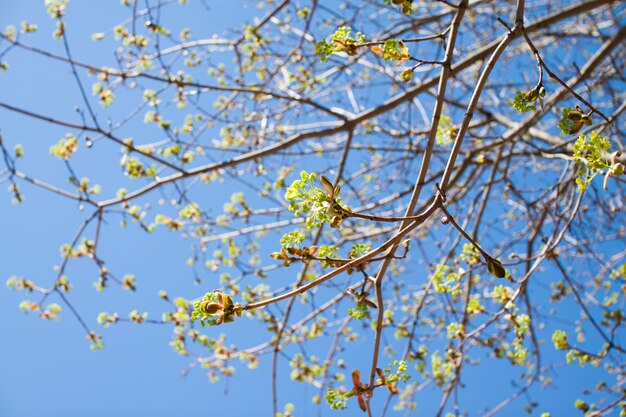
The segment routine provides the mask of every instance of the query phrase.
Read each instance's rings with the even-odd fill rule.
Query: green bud
[[[506,271],[499,260],[491,258],[490,258],[488,259],[487,260],[487,266],[489,273],[497,277],[498,278],[504,278],[506,275]]]
[[[321,174],[320,178],[320,182],[323,187],[325,190],[328,196],[331,200],[334,199],[335,193],[335,191],[332,183],[328,178]]]
[[[409,82],[412,78],[414,73],[413,69],[405,69],[401,74],[401,79],[405,82]]]
[[[577,122],[575,121],[580,121],[583,117],[583,113],[576,110],[572,110],[568,113],[567,117],[568,119]]]

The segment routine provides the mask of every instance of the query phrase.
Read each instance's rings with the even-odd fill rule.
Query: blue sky
[[[207,415],[219,411],[228,411],[223,406],[224,384],[211,385],[204,372],[193,372],[183,378],[180,373],[190,361],[175,354],[169,346],[170,328],[166,326],[119,326],[105,334],[106,349],[92,353],[77,321],[65,310],[60,322],[46,322],[34,317],[26,317],[17,307],[24,295],[9,291],[4,285],[0,295],[0,331],[3,335],[0,347],[0,416],[12,417],[45,416],[124,416],[139,415],[170,416],[174,413]],[[132,253],[110,259],[110,268],[121,273],[135,273],[140,283],[135,294],[114,289],[103,296],[92,289],[97,274],[94,265],[79,261],[68,272],[75,284],[72,296],[76,307],[97,331],[95,319],[99,312],[117,308],[122,313],[139,307],[157,317],[166,307],[156,294],[165,286],[173,294],[194,298],[198,292],[185,261],[190,254],[190,244],[165,232],[157,232],[155,236],[121,230],[115,219],[103,229],[103,252]],[[55,280],[53,266],[61,263],[58,247],[69,240],[84,218],[76,205],[36,188],[25,186],[26,199],[22,205],[12,205],[9,192],[0,199],[0,275],[4,280],[15,274],[48,284]],[[79,98],[75,85],[69,82],[69,69],[50,62],[47,70],[32,55],[17,52],[9,55],[11,75],[0,79],[0,99],[59,118],[74,119],[73,106]],[[48,148],[64,135],[64,130],[1,111],[0,122],[5,141],[12,144],[21,143],[28,154],[22,169],[44,172],[49,181],[64,185],[66,174],[61,162],[49,157]],[[83,0],[71,3],[68,17],[70,38],[78,59],[96,63],[108,61],[110,54],[103,59],[101,53],[111,48],[95,49],[90,39],[92,32],[108,30],[126,18],[126,10],[116,1]],[[33,44],[61,52],[60,43],[49,36],[53,28],[42,1],[0,1],[0,28],[26,20],[39,26],[39,33],[31,38]],[[238,414],[270,409],[271,405],[266,401],[267,392],[248,388],[248,384],[261,386],[268,381],[266,368],[245,374],[246,385],[231,383],[227,386],[230,398],[246,397],[246,401],[230,401],[229,409]],[[232,25],[242,23],[247,12],[239,3],[223,1],[214,5],[222,17],[211,22],[202,22],[218,33]],[[95,178],[111,196],[114,190],[106,188],[107,178]],[[107,165],[106,159],[94,158],[87,163]],[[94,16],[94,8],[103,20],[98,22],[86,21]],[[104,150],[119,159],[117,146]],[[193,12],[184,16],[193,23]]]
[[[122,324],[101,332],[94,320],[100,311],[119,311],[121,316],[137,307],[156,319],[166,307],[156,294],[164,288],[173,296],[195,298],[201,293],[184,261],[191,255],[191,242],[159,228],[154,235],[142,234],[134,224],[121,230],[118,217],[112,216],[103,228],[100,251],[107,255],[108,267],[119,276],[129,273],[137,275],[138,288],[135,294],[113,286],[104,296],[92,289],[97,273],[93,264],[83,261],[73,262],[68,273],[75,287],[70,296],[74,306],[96,331],[105,334],[105,348],[97,353],[89,350],[83,330],[66,308],[59,322],[39,320],[35,315],[28,317],[17,308],[24,295],[0,288],[0,332],[3,336],[0,346],[0,417],[59,416],[170,416],[175,413],[209,415],[227,413],[255,416],[271,414],[270,361],[266,356],[257,371],[240,370],[234,379],[210,385],[205,371],[197,370],[182,378],[179,373],[190,364],[190,359],[177,356],[169,346],[171,326]],[[86,215],[77,204],[36,188],[24,185],[25,202],[14,206],[8,192],[0,195],[0,280],[17,274],[49,286],[55,278],[53,267],[61,262],[58,248],[71,240]],[[42,59],[24,51],[16,50],[8,54],[9,72],[0,75],[0,101],[66,120],[79,120],[73,109],[80,96],[67,65]],[[0,128],[7,144],[23,143],[26,156],[20,163],[20,169],[64,186],[68,178],[62,162],[49,156],[49,147],[65,134],[66,130],[0,109]],[[70,4],[68,15],[68,35],[77,60],[102,65],[110,62],[113,42],[93,43],[90,38],[93,32],[108,31],[129,15],[117,0],[76,0]],[[173,7],[167,17],[173,22],[181,21],[206,36],[239,26],[258,14],[251,2],[211,1],[211,14],[194,13],[200,2],[191,0],[188,8]],[[0,1],[0,29],[9,24],[18,25],[23,20],[39,25],[39,33],[25,38],[27,43],[63,54],[61,44],[48,36],[54,29],[41,0]],[[477,403],[498,393],[500,398],[510,391],[508,383],[515,375],[499,375],[500,361],[486,360],[478,370],[468,369],[464,382],[475,391]],[[110,165],[119,161],[119,146],[101,143],[92,154],[76,163],[77,171],[89,169],[93,181],[104,186],[104,196],[112,196],[120,181],[108,177]],[[549,402],[554,416],[570,414],[572,401],[578,396],[580,377],[592,375],[596,372],[588,367],[583,372],[577,369],[563,369],[558,384],[544,391],[534,390],[538,398],[548,400],[557,395],[563,400]],[[309,399],[318,392],[306,385],[288,381],[288,365],[283,361],[278,369],[284,373],[279,403],[295,402],[297,416],[313,416],[318,412]],[[261,342],[266,333],[251,321],[240,321],[226,329],[232,341]],[[423,395],[418,399],[420,410],[426,413],[438,404],[440,392],[433,390],[431,399]],[[359,346],[364,348],[351,359],[366,358],[372,340],[365,335]],[[353,405],[345,415],[361,414]],[[291,283],[292,276],[283,273],[279,278]],[[334,415],[325,406],[322,415]],[[224,194],[228,191],[213,188],[212,192]],[[203,20],[207,15],[216,17],[210,21]],[[229,400],[223,400],[226,390]],[[146,128],[140,123],[135,128]]]

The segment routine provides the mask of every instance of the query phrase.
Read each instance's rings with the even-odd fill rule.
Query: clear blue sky
[[[3,287],[0,291],[0,398],[0,417],[54,416],[164,416],[197,414],[204,415],[227,410],[222,399],[227,388],[232,401],[228,401],[230,409],[238,415],[254,415],[259,409],[270,415],[269,391],[248,388],[252,386],[266,386],[268,379],[267,367],[242,375],[246,385],[237,383],[210,385],[204,371],[193,372],[183,378],[179,374],[191,361],[175,354],[168,345],[171,330],[169,326],[143,326],[123,325],[105,332],[105,350],[92,352],[77,321],[65,310],[60,322],[48,322],[24,315],[17,307],[24,296]],[[122,231],[115,220],[104,228],[103,251],[117,253],[109,266],[120,274],[133,272],[140,283],[135,294],[116,288],[104,295],[95,292],[92,285],[97,275],[93,265],[79,261],[67,272],[74,284],[73,297],[76,307],[95,330],[100,331],[94,320],[100,311],[119,310],[122,314],[138,307],[157,318],[166,307],[156,294],[165,287],[173,294],[193,298],[200,294],[184,261],[190,256],[190,244],[166,232],[151,236],[131,230]],[[76,205],[36,188],[25,186],[25,203],[12,206],[10,195],[5,189],[0,200],[0,277],[4,280],[15,274],[49,285],[56,278],[52,267],[61,263],[58,247],[70,240],[83,218]],[[0,99],[56,117],[77,120],[72,108],[80,100],[68,68],[49,63],[49,68],[28,54],[16,51],[7,56],[11,71],[0,77]],[[22,143],[28,156],[21,168],[36,172],[61,185],[67,182],[62,162],[49,157],[48,148],[65,134],[64,130],[3,111],[0,115],[0,124],[6,143]],[[68,31],[76,59],[99,63],[111,61],[111,47],[95,48],[90,39],[92,32],[109,30],[127,17],[127,10],[119,6],[119,1],[80,0],[69,4]],[[61,44],[48,36],[54,29],[42,0],[0,1],[0,28],[26,20],[39,26],[39,32],[28,40],[34,44],[60,53]],[[183,16],[189,25],[205,25],[207,31],[219,34],[232,25],[240,25],[255,12],[236,1],[214,3],[216,20],[197,22],[191,9]],[[104,187],[105,195],[112,195],[116,189],[107,188],[107,178],[93,178]],[[107,165],[106,159],[93,158],[89,163]],[[102,17],[97,22],[89,21],[96,15]],[[117,156],[119,151],[111,147],[110,152]]]
[[[16,307],[25,296],[2,287],[0,291],[0,417],[59,416],[145,416],[200,415],[271,416],[270,361],[265,359],[258,371],[241,370],[232,381],[211,385],[202,370],[179,376],[191,360],[175,355],[169,346],[171,326],[123,324],[104,331],[105,348],[97,352],[90,351],[79,323],[65,310],[59,323],[40,320],[35,316],[27,317]],[[116,310],[123,314],[137,307],[157,319],[165,307],[156,294],[165,287],[171,295],[194,298],[201,294],[184,262],[190,255],[190,242],[162,230],[152,235],[139,232],[133,227],[122,231],[114,218],[103,230],[101,251],[108,254],[109,268],[119,274],[134,273],[140,282],[136,294],[113,287],[104,295],[92,290],[96,272],[92,263],[76,262],[68,272],[75,287],[71,295],[75,306],[94,329],[101,332],[94,320],[99,312]],[[58,247],[71,240],[84,217],[75,203],[36,188],[24,186],[25,202],[20,205],[12,205],[10,193],[0,189],[0,281],[17,274],[49,286],[55,279],[53,267],[61,262]],[[77,120],[72,107],[81,100],[67,65],[42,60],[17,49],[8,55],[9,73],[0,76],[0,100],[59,118]],[[48,148],[67,132],[0,109],[0,128],[7,144],[22,143],[27,156],[20,165],[23,170],[46,178],[52,183],[65,184],[67,175],[62,163],[50,157]],[[76,59],[100,65],[111,61],[111,43],[94,44],[90,39],[92,33],[108,30],[128,17],[128,9],[120,8],[118,0],[75,0],[69,5],[69,37]],[[170,20],[184,19],[186,25],[198,28],[199,36],[222,33],[229,28],[243,24],[257,14],[253,3],[223,0],[210,2],[215,19],[203,21],[207,14],[193,14],[193,7],[200,7],[198,1],[190,0],[189,10],[170,15]],[[39,33],[27,38],[28,43],[62,53],[61,43],[48,36],[54,29],[41,0],[2,0],[0,4],[0,28],[26,20],[39,25]],[[563,402],[551,400],[553,416],[571,415],[573,399],[578,396],[577,370],[562,369],[558,386],[535,394],[544,400],[561,395]],[[309,386],[288,381],[288,368],[284,362],[280,369],[284,374],[280,403],[294,402],[297,416],[314,416],[317,412],[309,398],[318,392]],[[468,370],[464,382],[476,390],[476,398],[509,391],[497,377],[499,363],[487,361],[480,371]],[[119,147],[102,146],[97,157],[81,162],[94,172],[93,181],[102,185],[107,196],[113,195],[115,182],[105,177],[111,158],[119,158]],[[254,327],[255,322],[242,323],[228,329],[234,339],[260,340],[267,333]],[[433,391],[433,401],[420,397],[420,410],[428,410],[438,403],[440,393]],[[346,415],[361,415],[353,403]],[[336,415],[324,406],[322,415]],[[595,372],[586,367],[585,376]],[[366,346],[372,341],[365,338],[362,343]],[[225,390],[230,398],[223,402]],[[98,176],[98,166],[104,167]]]

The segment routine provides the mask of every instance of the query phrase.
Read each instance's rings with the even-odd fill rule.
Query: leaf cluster
[[[343,52],[350,56],[356,55],[361,44],[365,43],[365,36],[359,32],[356,33],[356,38],[351,36],[352,30],[350,27],[344,26],[340,26],[331,36],[329,41],[325,39],[315,44],[315,54],[320,57],[321,62],[327,62],[329,57],[334,53],[339,53]]]
[[[400,11],[401,9],[402,14],[407,15],[414,13],[413,2],[413,0],[385,0],[385,3],[389,5],[400,6]]]
[[[516,96],[514,99],[512,104],[515,109],[521,113],[525,113],[531,111],[536,111],[536,106],[537,102],[541,102],[541,100],[545,95],[545,88],[540,84],[531,90],[522,92],[523,91],[518,91]]]
[[[331,183],[326,177],[322,176],[320,181],[325,190],[320,189],[315,185],[316,175],[305,171],[301,171],[299,180],[294,181],[287,189],[284,196],[289,203],[288,209],[298,216],[305,213],[307,216],[305,223],[307,228],[311,230],[318,228],[324,223],[329,223],[331,227],[338,228],[345,215],[344,208],[339,205],[341,199],[337,197],[340,191],[339,186],[333,188]]]
[[[558,128],[566,135],[578,133],[582,128],[584,126],[588,126],[592,125],[591,112],[585,114],[582,109],[578,106],[576,106],[575,109],[569,107],[562,110],[562,117],[558,124]]]
[[[193,311],[191,317],[192,322],[199,319],[202,327],[206,324],[213,326],[234,321],[235,316],[240,317],[243,310],[242,306],[238,303],[234,303],[231,296],[216,289],[213,293],[206,293],[202,299],[193,303]]]
[[[382,47],[378,45],[371,48],[372,52],[378,54],[386,61],[394,61],[401,62],[410,59],[410,56],[408,48],[402,40],[394,39],[390,39],[385,41],[382,45]],[[409,81],[405,78],[411,79],[408,74],[402,76],[404,81]]]
[[[610,154],[610,141],[599,134],[594,130],[590,135],[580,135],[574,145],[574,150],[573,154],[574,160],[580,167],[577,176],[576,183],[580,191],[584,192],[588,184],[592,181],[595,176],[603,170],[611,167],[604,159],[605,155]]]

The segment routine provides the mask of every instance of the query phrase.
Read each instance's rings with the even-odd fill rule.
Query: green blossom
[[[568,349],[569,345],[567,341],[567,335],[565,331],[559,330],[555,330],[552,336],[552,340],[554,344],[555,349],[559,350],[563,350]]]
[[[605,155],[610,154],[610,143],[608,139],[602,137],[594,130],[590,135],[580,135],[574,145],[574,154],[573,152],[574,161],[579,165],[579,169],[576,182],[580,191],[584,192],[588,184],[592,181],[595,176],[603,170],[611,167],[604,159]]]
[[[447,336],[449,339],[458,338],[462,338],[465,332],[464,327],[461,323],[453,322],[447,326]]]
[[[542,99],[545,95],[545,88],[541,85],[537,85],[536,87],[529,91],[524,92],[518,91],[516,96],[514,99],[512,104],[515,109],[521,113],[525,113],[531,111],[536,111],[536,103]]]
[[[340,199],[336,197],[339,193],[339,186],[334,189],[331,197],[328,192],[319,188],[315,185],[316,175],[305,171],[301,171],[299,180],[295,180],[287,189],[284,196],[289,204],[288,209],[293,212],[296,216],[303,214],[307,215],[305,223],[308,229],[312,229],[319,228],[322,223],[328,223],[333,227],[338,228],[344,215],[339,204]],[[323,181],[326,178],[322,176]]]
[[[356,39],[351,36],[352,29],[349,27],[341,26],[331,35],[331,39],[328,41],[325,39],[315,44],[315,54],[319,56],[322,62],[327,62],[329,57],[334,53],[345,52],[347,55],[352,56],[356,55],[360,44],[365,43],[365,36],[359,32],[355,35]]]
[[[64,160],[69,160],[78,148],[78,139],[73,134],[67,133],[64,138],[60,139],[58,143],[50,147],[50,151],[51,155]]]

